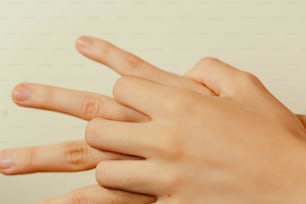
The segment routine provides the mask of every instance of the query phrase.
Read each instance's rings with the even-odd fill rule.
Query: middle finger
[[[67,89],[44,85],[26,83],[22,83],[15,87],[12,94],[12,97],[15,103],[22,106],[35,108],[49,110],[66,114],[78,117],[82,119],[89,120],[96,118],[103,118],[113,120],[133,122],[143,121],[147,119],[147,117],[140,113],[136,111],[118,103],[113,99],[109,97],[102,95],[94,93],[73,90]]]

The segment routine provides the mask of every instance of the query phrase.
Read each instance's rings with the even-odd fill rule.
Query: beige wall
[[[83,58],[74,50],[74,41],[80,34],[89,34],[109,40],[141,56],[147,60],[169,71],[183,73],[191,67],[203,56],[216,56],[243,69],[257,74],[275,95],[295,112],[306,112],[306,92],[306,0],[156,0],[152,1],[138,0],[82,0],[0,0],[0,9],[0,148],[55,143],[83,137],[85,122],[58,114],[18,108],[10,101],[10,92],[15,83],[22,81],[29,81],[49,84],[110,94],[112,85],[117,76],[106,68]],[[0,204],[8,204],[33,203],[44,198],[55,196],[94,182],[93,172],[75,174],[42,174],[13,177],[0,176]]]

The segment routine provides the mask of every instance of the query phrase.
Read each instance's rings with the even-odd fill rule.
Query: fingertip
[[[6,169],[4,170],[0,170],[0,173],[5,176],[13,176],[17,174],[15,173],[10,169]]]
[[[79,39],[83,36],[79,36],[75,41],[75,48],[80,52],[81,51],[79,43]]]
[[[20,104],[20,103],[25,101],[29,99],[31,97],[32,93],[32,91],[29,83],[23,82],[18,84],[13,88],[11,95],[11,97],[16,104]]]
[[[84,50],[92,45],[94,41],[94,38],[89,36],[83,35],[81,36],[77,39],[75,43],[77,50],[82,51],[80,52],[84,51]]]
[[[13,175],[14,173],[13,167],[14,165],[14,157],[12,152],[7,150],[4,150],[0,152],[0,173],[4,175]]]

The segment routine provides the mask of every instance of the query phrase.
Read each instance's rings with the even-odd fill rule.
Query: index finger
[[[85,36],[81,36],[77,41],[76,46],[80,53],[87,57],[105,65],[109,67],[121,75],[133,76],[163,84],[180,88],[192,90],[199,93],[211,95],[211,91],[205,87],[191,79],[168,72],[164,71],[149,63],[143,60],[135,55],[124,50],[118,47],[107,41],[91,37]]]

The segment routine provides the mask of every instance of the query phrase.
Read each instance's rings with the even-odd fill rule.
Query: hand
[[[93,93],[83,92],[33,84],[21,84],[14,89],[16,94],[12,96],[16,103],[22,106],[44,109],[60,112],[78,117],[87,120],[97,117],[123,121],[145,121],[149,119],[146,116],[119,104],[111,98]],[[54,171],[80,171],[94,168],[99,161],[105,160],[128,159],[137,159],[128,156],[101,151],[91,148],[83,141],[74,141],[63,144],[43,146],[39,147],[23,148],[3,151],[0,157],[4,158],[4,163],[0,164],[0,169],[3,173],[11,175],[23,173]],[[214,60],[207,58],[202,60],[187,76],[193,80],[162,71],[138,58],[102,40],[93,39],[93,45],[89,50],[78,44],[77,49],[86,56],[99,62],[106,64],[122,75],[137,76],[164,84],[180,87],[184,87],[208,95],[214,94],[202,84],[202,68],[214,66]],[[24,88],[30,88],[31,96],[26,100],[19,90]],[[69,196],[65,196],[65,202],[70,203],[75,194],[79,194],[79,190],[77,193],[72,192]],[[7,163],[7,158],[13,158],[14,162],[10,164]],[[87,196],[88,200],[94,199],[91,194]],[[70,197],[70,202],[67,201],[66,197]],[[138,69],[133,69],[136,63]],[[82,192],[89,192],[82,188]],[[305,121],[302,115],[301,120]],[[86,197],[87,193],[82,193]],[[74,100],[74,103],[69,102]]]
[[[117,102],[113,99],[99,94],[72,90],[37,84],[24,83],[15,87],[12,96],[15,103],[21,106],[54,111],[74,116],[88,121],[94,118],[103,118],[113,120],[132,122],[147,121],[149,118],[145,115],[136,111]],[[6,159],[6,163],[0,162],[0,171],[5,174],[9,175],[27,173],[51,171],[75,171],[86,170],[94,168],[99,161],[111,159],[132,159],[128,157],[103,151],[98,151],[90,147],[83,141],[74,141],[63,144],[26,148],[22,148],[2,151],[2,157],[9,157],[15,161],[10,162]],[[122,75],[136,76],[164,84],[189,89],[207,95],[212,95],[213,93],[201,83],[189,78],[176,75],[161,70],[131,54],[116,47],[105,41],[96,39],[92,39],[93,41],[91,49],[82,47],[79,42],[77,45],[78,50],[86,56],[107,65],[117,72]],[[204,66],[206,61],[194,67],[194,70]],[[50,152],[56,152],[56,154],[50,154]]]
[[[94,118],[103,118],[113,120],[132,122],[147,121],[148,117],[132,109],[117,103],[116,101],[109,97],[98,94],[43,85],[26,83],[16,86],[13,92],[12,97],[16,104],[25,107],[55,111],[73,116],[89,121]],[[93,169],[100,160],[128,159],[132,158],[126,156],[93,149],[88,146],[85,141],[73,141],[63,144],[5,150],[0,153],[0,158],[4,158],[0,165],[0,171],[4,174],[10,175],[39,172],[78,171]],[[107,65],[122,76],[134,76],[171,86],[184,88],[196,91],[205,95],[214,95],[213,91],[205,86],[202,77],[205,77],[203,70],[211,67],[212,69],[219,65],[218,60],[210,58],[204,58],[189,72],[184,77],[163,71],[139,58],[113,45],[106,41],[93,38],[89,48],[84,47],[84,43],[78,42],[76,46],[79,51],[88,58],[93,59],[100,63]],[[301,122],[306,125],[306,116],[302,115],[297,115]],[[86,37],[84,41],[89,41]],[[9,162],[13,159],[15,161]]]
[[[114,88],[114,96],[117,101],[149,116],[151,121],[139,123],[122,122],[103,119],[93,119],[88,125],[86,132],[86,141],[95,148],[146,158],[144,160],[124,161],[104,161],[98,165],[96,175],[98,183],[104,187],[138,193],[142,193],[156,196],[159,203],[193,203],[221,203],[225,204],[266,203],[302,204],[306,202],[305,193],[306,152],[305,145],[306,131],[302,124],[293,113],[272,96],[259,80],[253,75],[243,72],[215,60],[216,65],[213,69],[209,67],[202,69],[202,81],[220,97],[208,96],[184,89],[167,86],[135,77],[122,77],[116,84]]]
[[[147,121],[148,117],[132,109],[117,103],[116,101],[109,97],[93,93],[84,92],[71,90],[48,86],[27,83],[18,85],[14,90],[12,95],[14,100],[17,104],[22,106],[55,111],[78,117],[85,120],[90,120],[96,117],[100,117],[115,120],[136,122],[139,121]],[[129,159],[130,160],[140,158],[98,150],[90,147],[83,141],[74,141],[63,144],[5,150],[0,153],[0,170],[3,174],[10,175],[38,172],[79,171],[95,168],[98,162],[105,160]],[[89,57],[105,64],[109,66],[122,75],[140,76],[146,79],[184,88],[205,94],[212,94],[210,90],[190,79],[165,72],[122,50],[102,40],[94,39],[93,48],[85,51],[82,46],[77,45],[79,51]],[[145,203],[154,201],[154,198],[146,196],[121,192],[116,193],[100,187],[96,185],[80,189],[58,198],[45,201],[49,204],[62,203],[62,204],[75,203],[75,200],[86,201],[89,203],[95,203],[108,202],[112,200],[117,203],[137,203]],[[136,64],[138,69],[134,69]]]

